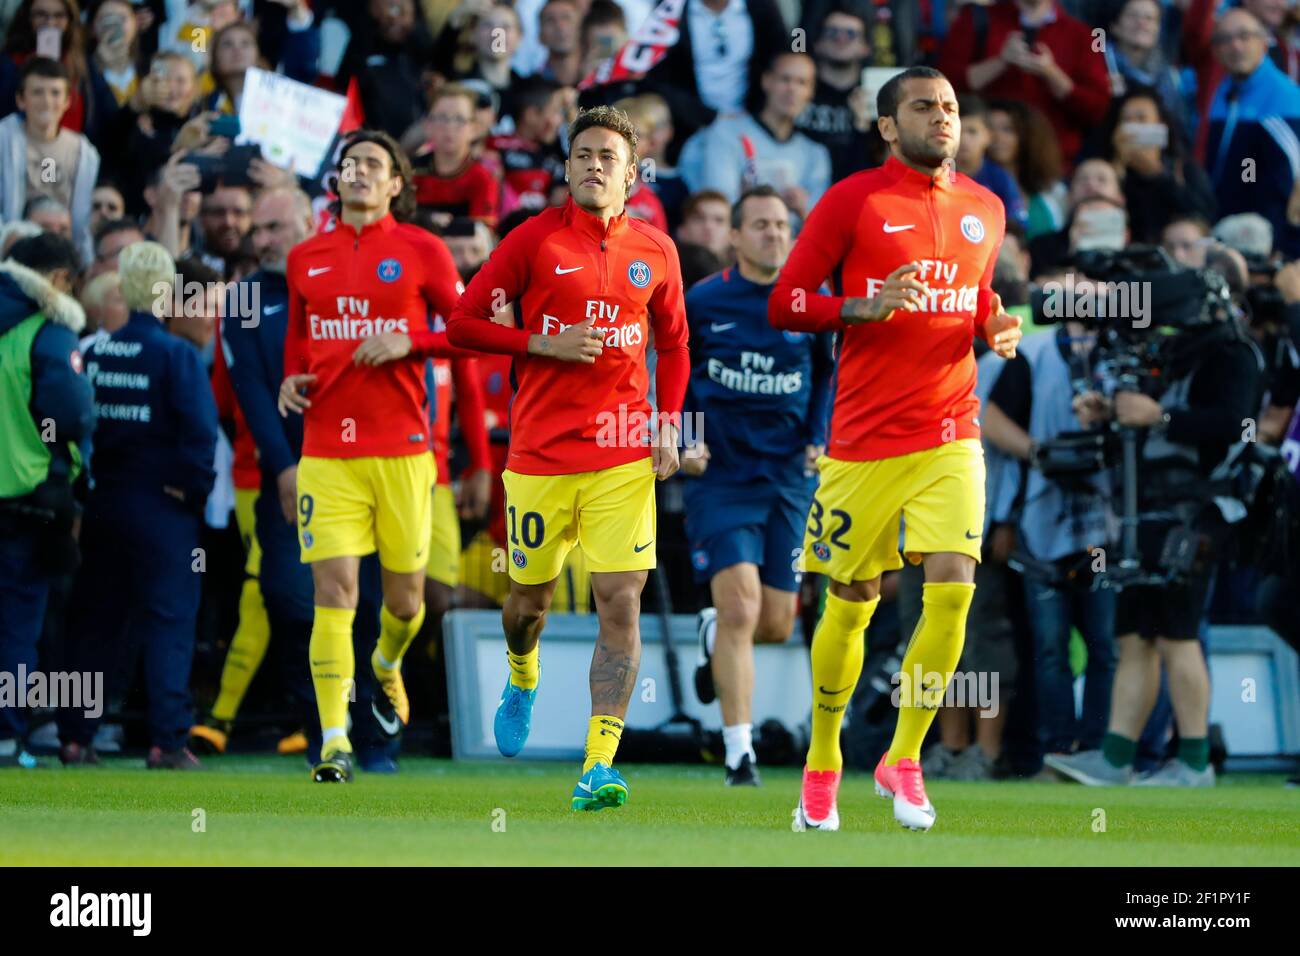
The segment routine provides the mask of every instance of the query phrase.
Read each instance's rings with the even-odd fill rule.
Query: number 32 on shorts
[[[510,526],[510,543],[517,547],[521,542],[521,533],[523,546],[532,549],[540,547],[544,540],[545,529],[542,515],[534,511],[525,512],[522,516],[522,521],[518,521],[516,507],[512,505],[508,507]]]
[[[832,509],[830,513],[832,523],[838,521],[838,526],[831,531],[829,538],[831,544],[846,550],[850,548],[850,544],[843,539],[851,527],[852,523],[851,515],[843,509]],[[818,499],[814,497],[810,511],[807,532],[808,536],[816,540],[821,539],[826,529],[823,521],[825,511],[824,507]]]

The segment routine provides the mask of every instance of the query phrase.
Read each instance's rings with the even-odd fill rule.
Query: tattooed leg
[[[592,583],[599,619],[599,633],[591,664],[590,679],[592,714],[624,718],[635,686],[640,656],[640,636],[639,631],[640,597],[647,575],[644,571],[611,573],[592,573]]]

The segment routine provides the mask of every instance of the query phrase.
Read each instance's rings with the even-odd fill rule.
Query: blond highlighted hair
[[[173,258],[162,245],[151,241],[144,241],[130,244],[120,253],[118,271],[123,298],[130,310],[157,312],[154,308],[155,302],[170,300],[175,279],[176,268]]]

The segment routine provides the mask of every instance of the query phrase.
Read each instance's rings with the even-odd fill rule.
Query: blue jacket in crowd
[[[1272,222],[1275,246],[1290,259],[1300,256],[1300,229],[1287,223],[1285,212],[1293,185],[1300,176],[1300,88],[1266,56],[1260,66],[1245,80],[1227,76],[1220,85],[1210,106],[1206,161],[1221,217],[1243,212],[1256,212]]]

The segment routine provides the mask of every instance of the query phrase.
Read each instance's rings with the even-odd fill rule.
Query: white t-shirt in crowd
[[[687,13],[697,84],[701,100],[709,107],[723,114],[742,110],[749,81],[749,63],[754,47],[753,25],[744,0],[731,0],[721,13],[716,13],[707,7],[702,0],[688,0]]]

